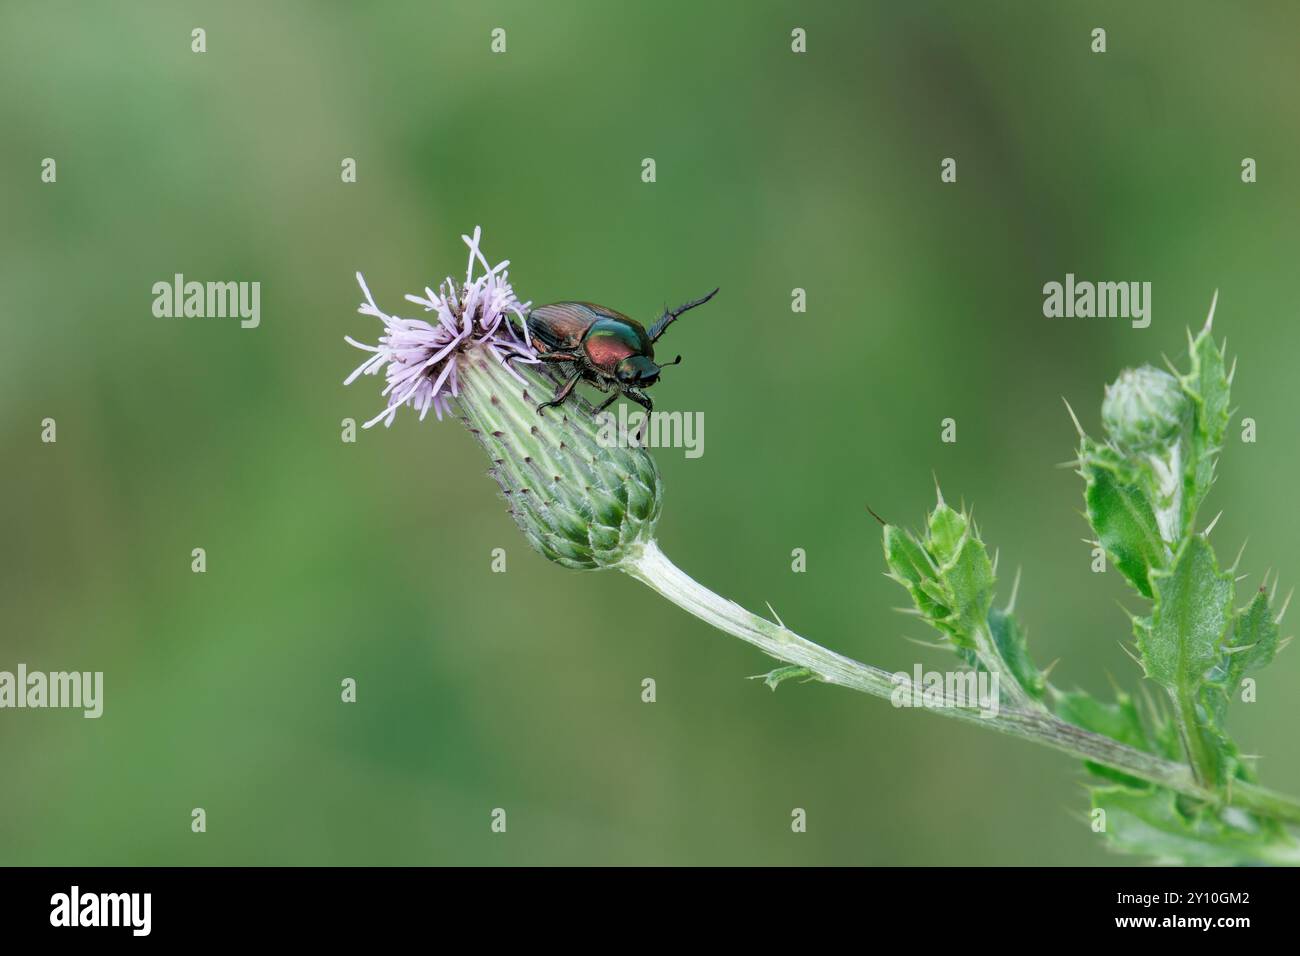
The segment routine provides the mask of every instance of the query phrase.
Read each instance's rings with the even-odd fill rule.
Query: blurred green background
[[[829,687],[747,682],[771,663],[617,575],[564,572],[525,548],[463,428],[410,415],[343,444],[339,422],[379,411],[378,381],[340,384],[360,358],[342,336],[375,340],[378,324],[355,314],[359,268],[385,308],[465,265],[460,235],[482,223],[488,256],[509,259],[521,299],[591,298],[644,319],[720,284],[718,299],[673,329],[668,353],[687,357],[654,391],[657,407],[705,412],[705,455],[657,452],[668,490],[660,542],[689,573],[753,609],[769,600],[793,628],[838,650],[891,669],[948,665],[948,656],[905,641],[930,635],[890,610],[904,595],[883,577],[877,527],[863,507],[914,524],[933,499],[932,470],[950,498],[971,501],[1004,570],[1025,569],[1019,604],[1036,656],[1064,687],[1136,686],[1118,574],[1090,574],[1078,477],[1062,468],[1076,441],[1061,396],[1094,428],[1103,384],[1125,366],[1176,354],[1219,288],[1218,326],[1240,359],[1236,403],[1259,424],[1258,444],[1229,443],[1208,515],[1227,509],[1214,537],[1227,557],[1249,535],[1244,571],[1300,579],[1296,414],[1298,139],[1295,4],[1161,3],[595,3],[7,3],[0,7],[0,275],[2,279],[0,668],[104,670],[106,714],[95,722],[68,711],[0,711],[0,864],[330,864],[1096,864],[1115,861],[1083,822],[1082,772],[1068,757]],[[1293,651],[1261,676],[1258,703],[1236,707],[1229,722],[1270,787],[1300,792],[1294,730],[1300,659]],[[1065,277],[1153,282],[1154,324],[1043,318],[1041,287]],[[153,318],[151,285],[179,272],[192,279],[262,282],[262,322]],[[939,183],[940,159],[958,159],[958,183]],[[508,834],[489,832],[492,808],[508,810]],[[208,833],[190,833],[190,808],[207,810]],[[790,52],[791,28],[807,29],[808,54]],[[342,678],[357,678],[359,702],[340,703]],[[790,833],[791,808],[807,809],[808,833]],[[492,28],[506,28],[508,53],[489,53]],[[1108,53],[1089,52],[1094,26],[1108,30]],[[207,549],[207,574],[190,573],[192,548]],[[1240,182],[1245,156],[1258,160],[1259,183]],[[58,183],[40,182],[42,158],[57,159]],[[340,182],[342,158],[357,159],[358,183]],[[957,418],[957,444],[939,442],[945,416]],[[490,573],[495,547],[508,550],[508,574]],[[792,288],[807,289],[808,313],[791,313]],[[57,419],[57,444],[40,443],[43,418]],[[191,53],[191,28],[207,30],[207,53]],[[656,158],[657,183],[641,183],[642,158]],[[807,573],[790,572],[794,547],[807,549]],[[645,676],[657,679],[658,702],[640,702]]]

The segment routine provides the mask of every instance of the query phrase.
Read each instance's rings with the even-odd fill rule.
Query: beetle
[[[537,410],[562,406],[580,380],[586,380],[601,390],[613,392],[595,411],[601,412],[623,394],[652,412],[652,401],[642,390],[656,383],[663,367],[680,363],[681,355],[669,363],[657,364],[654,359],[654,345],[670,324],[687,311],[708,302],[720,289],[716,289],[671,311],[667,309],[648,331],[641,323],[619,312],[590,302],[568,301],[541,306],[530,311],[526,323],[539,359],[549,363],[571,363],[572,373],[550,401],[539,404]]]

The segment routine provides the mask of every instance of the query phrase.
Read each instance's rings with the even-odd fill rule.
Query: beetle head
[[[647,387],[654,384],[658,379],[661,367],[650,358],[643,355],[632,355],[619,361],[615,368],[615,376],[621,384],[639,387]]]

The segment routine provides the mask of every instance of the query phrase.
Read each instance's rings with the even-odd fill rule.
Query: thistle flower
[[[461,368],[469,348],[478,347],[503,364],[507,355],[516,355],[524,362],[537,362],[523,317],[531,303],[519,303],[508,280],[508,259],[492,268],[480,251],[481,228],[476,227],[473,236],[462,236],[470,251],[465,283],[459,286],[449,276],[435,292],[426,286],[423,297],[407,294],[406,299],[437,315],[437,324],[389,315],[379,309],[360,271],[356,277],[366,299],[357,311],[381,319],[386,330],[374,347],[345,336],[347,343],[371,354],[343,383],[349,386],[361,375],[374,375],[387,365],[387,385],[381,394],[389,399],[385,410],[364,424],[367,429],[381,420],[390,427],[400,406],[409,404],[423,419],[432,406],[439,421],[459,392]],[[518,317],[522,333],[509,321],[509,314]],[[473,274],[478,263],[487,271],[476,279]]]
[[[346,338],[347,343],[373,354],[347,378],[345,385],[385,368],[387,407],[365,425],[391,424],[402,405],[410,405],[423,419],[431,406],[440,420],[445,413],[456,413],[493,462],[489,474],[499,485],[516,522],[532,546],[547,558],[569,568],[593,569],[617,566],[636,555],[651,538],[661,505],[660,481],[653,460],[643,448],[612,447],[603,441],[591,405],[575,395],[563,409],[541,413],[536,407],[556,389],[556,379],[541,368],[525,323],[530,302],[520,303],[508,281],[506,260],[492,267],[480,251],[481,230],[477,226],[472,237],[462,236],[471,251],[463,285],[448,278],[436,293],[426,287],[424,296],[406,295],[407,299],[437,314],[437,324],[390,315],[380,310],[359,272],[357,277],[366,299],[358,311],[381,319],[386,330],[374,347]]]

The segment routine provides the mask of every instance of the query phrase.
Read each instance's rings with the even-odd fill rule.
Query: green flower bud
[[[1110,438],[1125,451],[1141,453],[1155,452],[1178,439],[1189,411],[1189,402],[1179,382],[1173,375],[1149,365],[1125,370],[1113,384],[1107,387],[1102,408],[1103,424]]]
[[[574,393],[562,407],[537,411],[538,404],[551,398],[559,384],[537,366],[515,361],[508,370],[487,347],[470,347],[463,352],[458,395],[454,402],[464,422],[493,462],[489,474],[497,481],[510,507],[510,512],[532,546],[545,557],[571,569],[613,568],[636,556],[653,537],[662,502],[661,484],[655,462],[644,449],[599,441],[601,431],[590,404]]]

